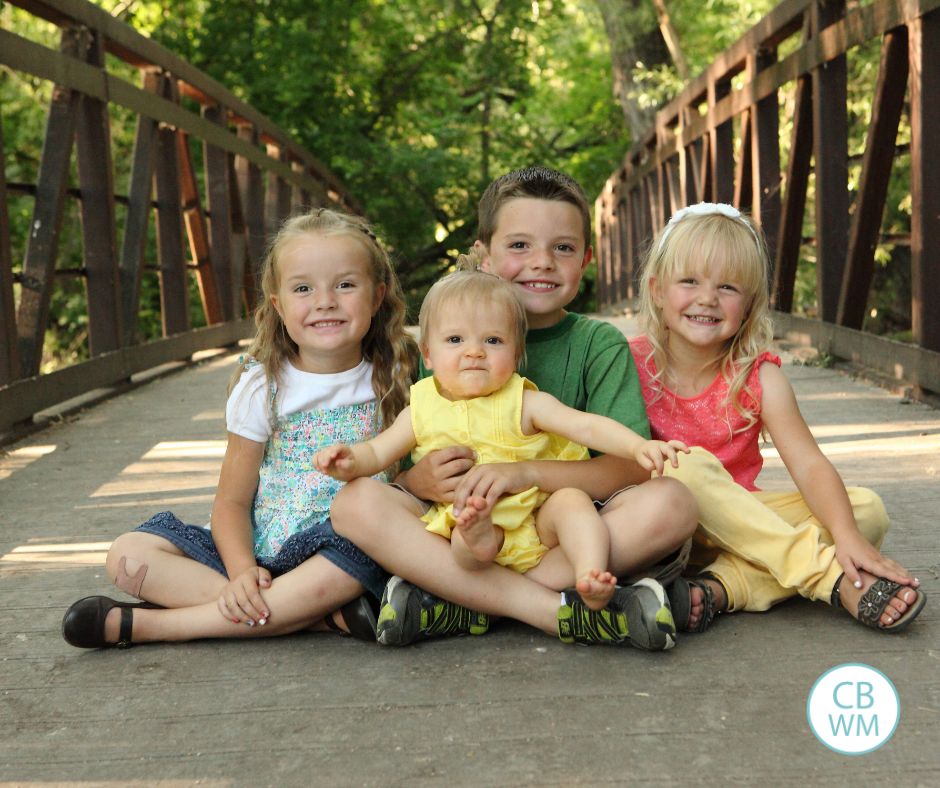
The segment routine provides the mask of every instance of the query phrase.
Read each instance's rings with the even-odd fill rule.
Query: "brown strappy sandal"
[[[881,624],[880,619],[890,601],[902,587],[899,583],[878,577],[859,599],[856,620],[866,626],[887,633],[896,633],[904,629],[920,614],[926,603],[926,596],[920,589],[912,588],[917,596],[916,600],[909,604],[907,611],[896,621],[886,626]],[[835,608],[842,608],[840,591],[839,589],[844,573],[837,578],[831,594],[830,603]]]

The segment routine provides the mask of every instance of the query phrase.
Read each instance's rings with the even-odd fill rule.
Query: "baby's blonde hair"
[[[263,365],[266,377],[280,385],[281,371],[285,362],[297,355],[298,347],[290,337],[270,297],[278,293],[280,282],[279,260],[287,243],[305,236],[344,236],[359,242],[368,257],[370,279],[375,287],[385,285],[385,295],[362,342],[362,357],[373,364],[372,382],[378,404],[376,415],[379,425],[389,426],[400,411],[407,405],[410,387],[416,368],[417,350],[414,342],[405,330],[405,303],[401,288],[388,255],[365,220],[359,217],[329,209],[320,208],[287,219],[271,243],[262,266],[260,282],[261,297],[255,312],[256,334],[246,354],[246,362],[239,365],[230,385],[231,392],[251,358]]]
[[[767,249],[761,233],[744,215],[730,216],[724,213],[691,213],[662,229],[653,240],[641,270],[639,323],[651,344],[656,373],[651,380],[655,399],[662,395],[663,379],[669,368],[667,326],[653,296],[654,282],[661,287],[692,272],[701,264],[705,272],[740,284],[747,299],[744,319],[737,333],[727,343],[718,360],[720,370],[728,385],[728,401],[748,422],[746,429],[756,422],[755,408],[756,400],[745,384],[757,359],[771,344],[773,332],[769,311],[769,263]]]
[[[477,270],[469,269],[456,271],[445,276],[432,286],[425,297],[419,315],[420,346],[424,349],[428,346],[429,331],[445,307],[469,308],[476,304],[497,304],[505,309],[510,321],[517,365],[521,362],[524,356],[527,320],[524,308],[514,292],[510,283],[494,274]]]

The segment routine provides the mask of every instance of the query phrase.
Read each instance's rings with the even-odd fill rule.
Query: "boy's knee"
[[[668,528],[684,538],[690,537],[697,527],[699,512],[695,497],[683,483],[671,478],[662,478],[649,482],[660,486],[661,505],[657,508],[662,527]]]
[[[331,507],[331,522],[336,533],[347,538],[361,526],[370,523],[375,517],[369,514],[377,512],[378,500],[381,489],[384,485],[371,478],[358,478],[345,485],[334,498]]]

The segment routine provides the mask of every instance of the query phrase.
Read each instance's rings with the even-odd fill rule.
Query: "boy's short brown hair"
[[[507,173],[490,183],[480,200],[478,208],[478,239],[488,248],[495,232],[499,210],[509,200],[517,198],[531,198],[566,202],[576,207],[581,215],[586,249],[590,244],[592,235],[590,207],[583,190],[576,180],[561,172],[544,166],[531,166]]]

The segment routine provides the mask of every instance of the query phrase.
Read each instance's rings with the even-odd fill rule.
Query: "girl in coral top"
[[[877,550],[890,524],[880,498],[872,490],[846,487],[811,435],[777,357],[768,351],[772,338],[768,293],[768,255],[759,231],[737,209],[725,204],[702,203],[678,211],[654,240],[641,275],[641,324],[646,334],[630,341],[642,385],[653,436],[678,439],[695,448],[673,468],[666,464],[663,474],[684,481],[696,498],[701,516],[690,564],[704,569],[696,578],[678,580],[667,589],[678,629],[703,632],[719,611],[762,611],[795,594],[843,607],[862,623],[885,632],[897,632],[910,624],[926,603],[917,578]],[[763,465],[758,443],[763,429],[769,435],[799,491],[761,492],[754,483]]]

